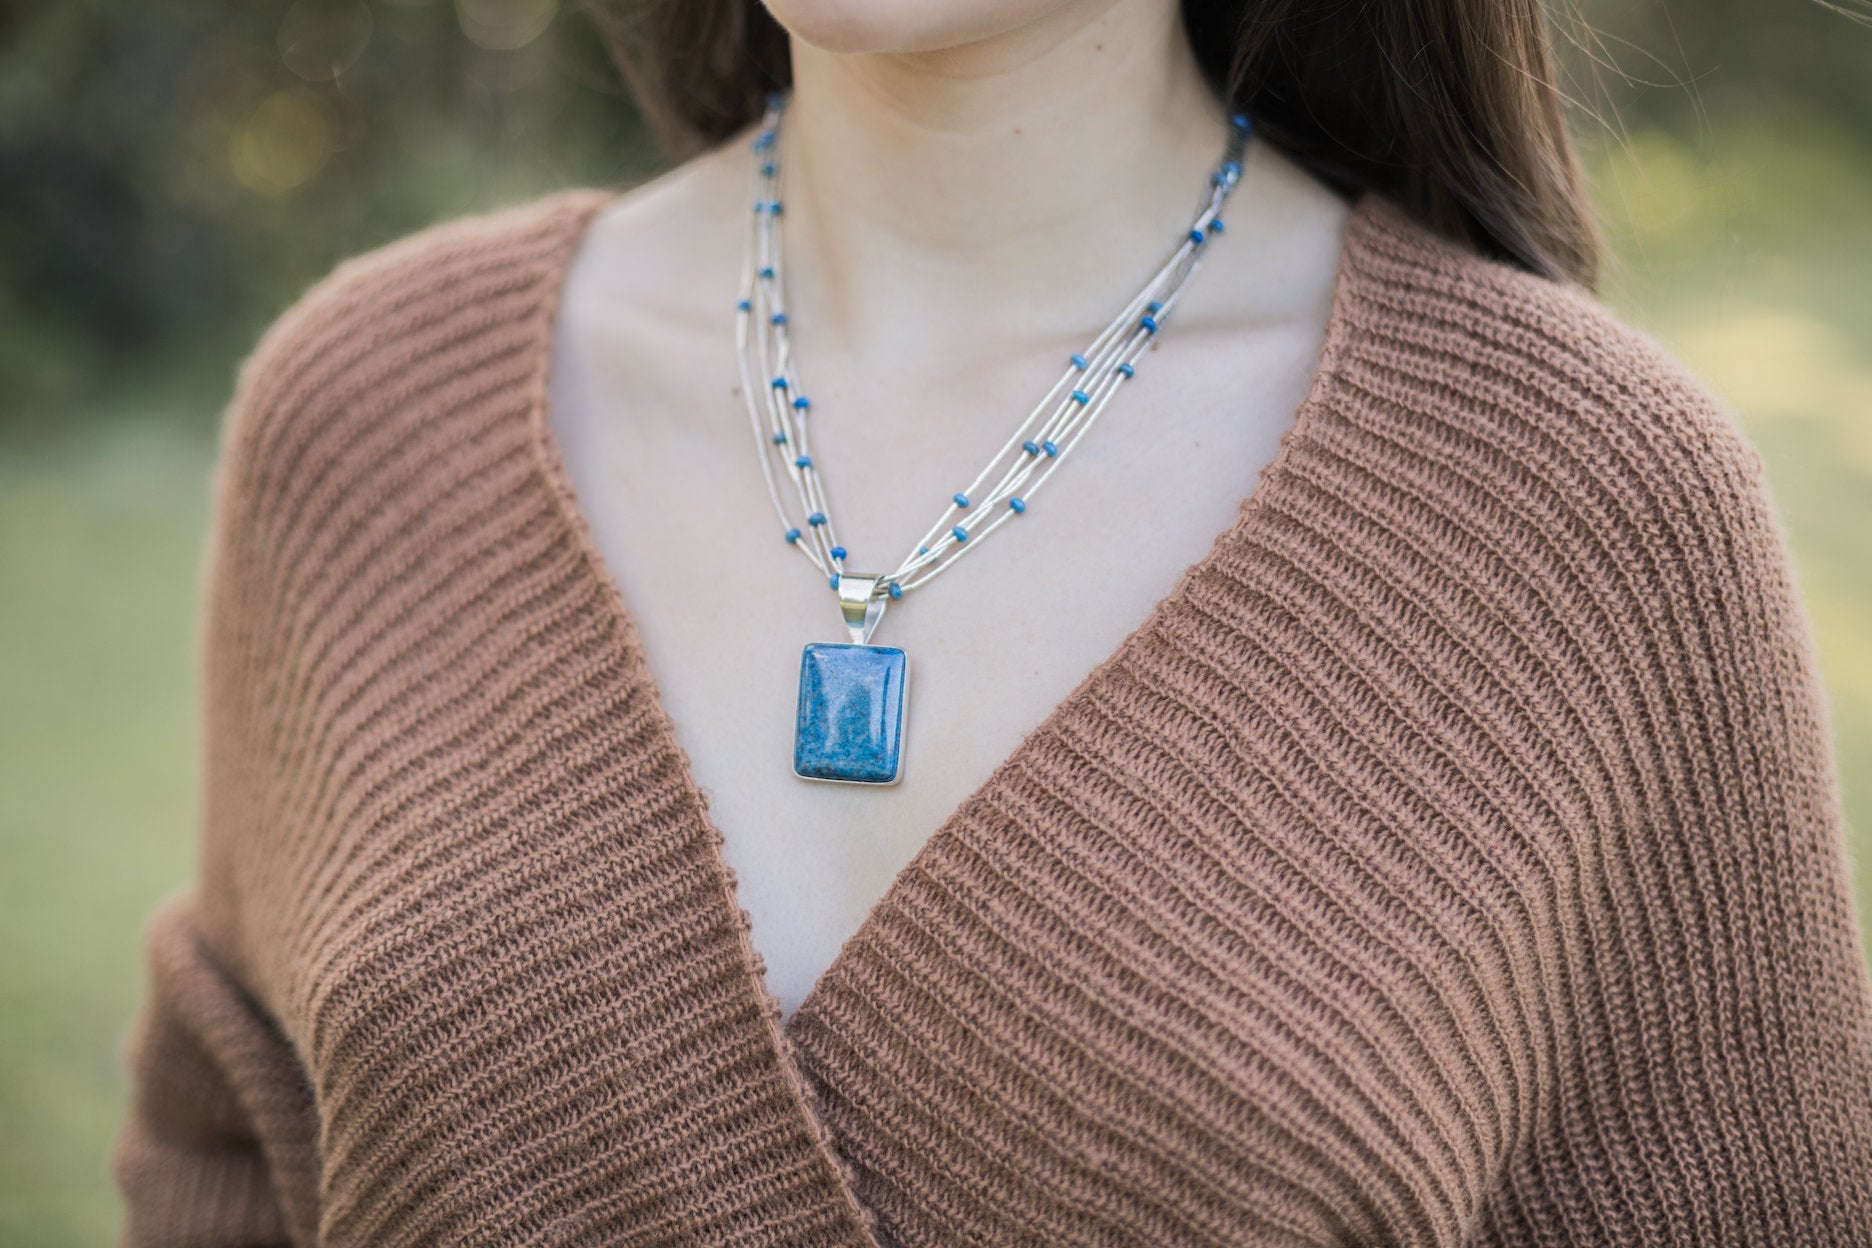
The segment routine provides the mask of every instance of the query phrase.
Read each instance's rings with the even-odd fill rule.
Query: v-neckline
[[[597,216],[627,190],[606,191],[579,205],[545,261],[539,306],[529,347],[537,363],[531,375],[526,415],[534,466],[555,499],[557,514],[620,640],[633,681],[646,693],[654,748],[674,759],[681,803],[708,843],[708,861],[726,917],[739,930],[746,999],[767,1020],[778,1059],[822,1148],[828,1146],[810,1108],[811,1093],[794,1058],[793,1038],[825,991],[914,878],[945,852],[965,814],[1003,789],[1038,744],[1093,699],[1095,689],[1179,609],[1197,578],[1257,520],[1269,494],[1288,471],[1293,446],[1306,437],[1329,400],[1338,365],[1352,327],[1349,288],[1367,219],[1388,201],[1369,191],[1354,200],[1342,233],[1322,344],[1304,397],[1277,447],[1230,523],[1146,615],[991,771],[930,833],[867,912],[790,1016],[785,1017],[756,960],[749,916],[740,903],[735,874],[726,857],[723,839],[661,699],[621,585],[603,558],[570,475],[551,417],[555,327],[566,279]],[[847,1186],[853,1213],[861,1208]],[[590,197],[589,188],[567,193]]]

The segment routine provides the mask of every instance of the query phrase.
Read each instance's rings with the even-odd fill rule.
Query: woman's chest
[[[847,640],[835,593],[824,576],[784,540],[741,396],[719,380],[733,361],[674,345],[657,366],[621,372],[563,353],[550,415],[589,526],[639,634],[652,678],[725,843],[775,993],[790,1012],[929,836],[1099,663],[1105,661],[1232,523],[1289,424],[1305,384],[1312,345],[1301,335],[1248,347],[1253,364],[1191,353],[1185,376],[1156,376],[1119,397],[1028,508],[968,551],[951,569],[889,606],[871,641],[905,650],[908,664],[901,781],[893,786],[817,784],[792,772],[803,644]],[[852,572],[892,571],[1019,422],[1026,403],[1001,401],[1004,418],[956,415],[956,404],[884,408],[883,395],[855,392],[814,400],[813,457]],[[1250,370],[1265,380],[1243,400],[1242,374]]]

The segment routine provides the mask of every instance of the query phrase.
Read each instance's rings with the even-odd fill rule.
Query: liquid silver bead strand
[[[980,472],[951,498],[948,506],[892,572],[879,574],[873,594],[896,599],[925,584],[1024,510],[1032,498],[1090,429],[1123,382],[1135,375],[1135,363],[1163,327],[1214,234],[1224,232],[1220,212],[1241,175],[1241,156],[1253,128],[1245,114],[1231,117],[1224,158],[1212,173],[1196,217],[1163,264],[1087,347],[1072,356],[1069,366]],[[846,558],[812,450],[813,411],[793,358],[784,295],[784,270],[779,222],[784,213],[779,162],[780,123],[788,95],[769,95],[761,129],[753,143],[752,212],[744,253],[736,331],[742,387],[768,493],[786,536],[836,591]],[[791,485],[799,516],[788,512],[778,479],[782,472]]]

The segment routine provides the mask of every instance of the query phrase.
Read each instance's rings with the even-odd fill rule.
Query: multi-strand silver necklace
[[[1252,127],[1245,114],[1232,116],[1224,158],[1213,172],[1199,212],[1164,264],[1086,348],[1071,355],[1067,369],[975,479],[957,491],[931,528],[892,572],[849,572],[813,449],[814,406],[801,386],[790,342],[779,224],[784,209],[780,191],[779,124],[789,93],[769,95],[761,129],[753,142],[752,209],[736,321],[742,385],[767,487],[785,538],[834,590],[851,642],[804,645],[797,708],[794,772],[807,780],[890,785],[901,779],[908,665],[903,650],[869,643],[886,605],[924,585],[1004,525],[1027,513],[1034,495],[1088,431],[1164,325],[1211,238],[1225,228],[1218,214],[1241,175],[1241,156]],[[782,477],[792,485],[798,515],[788,512],[779,482]]]

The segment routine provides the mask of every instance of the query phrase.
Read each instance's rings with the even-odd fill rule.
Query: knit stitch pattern
[[[1414,1245],[1872,1245],[1872,1000],[1850,891],[1835,763],[1812,639],[1760,457],[1721,405],[1649,338],[1579,291],[1482,257],[1370,193],[1353,210],[1313,388],[1234,522],[1153,611],[929,838],[784,1026],[714,827],[572,490],[545,412],[551,328],[564,272],[609,189],[576,188],[429,227],[342,263],[272,324],[242,364],[224,421],[202,572],[200,857],[195,881],[149,919],[146,997],[125,1046],[135,1093],[112,1154],[130,1245]]]

